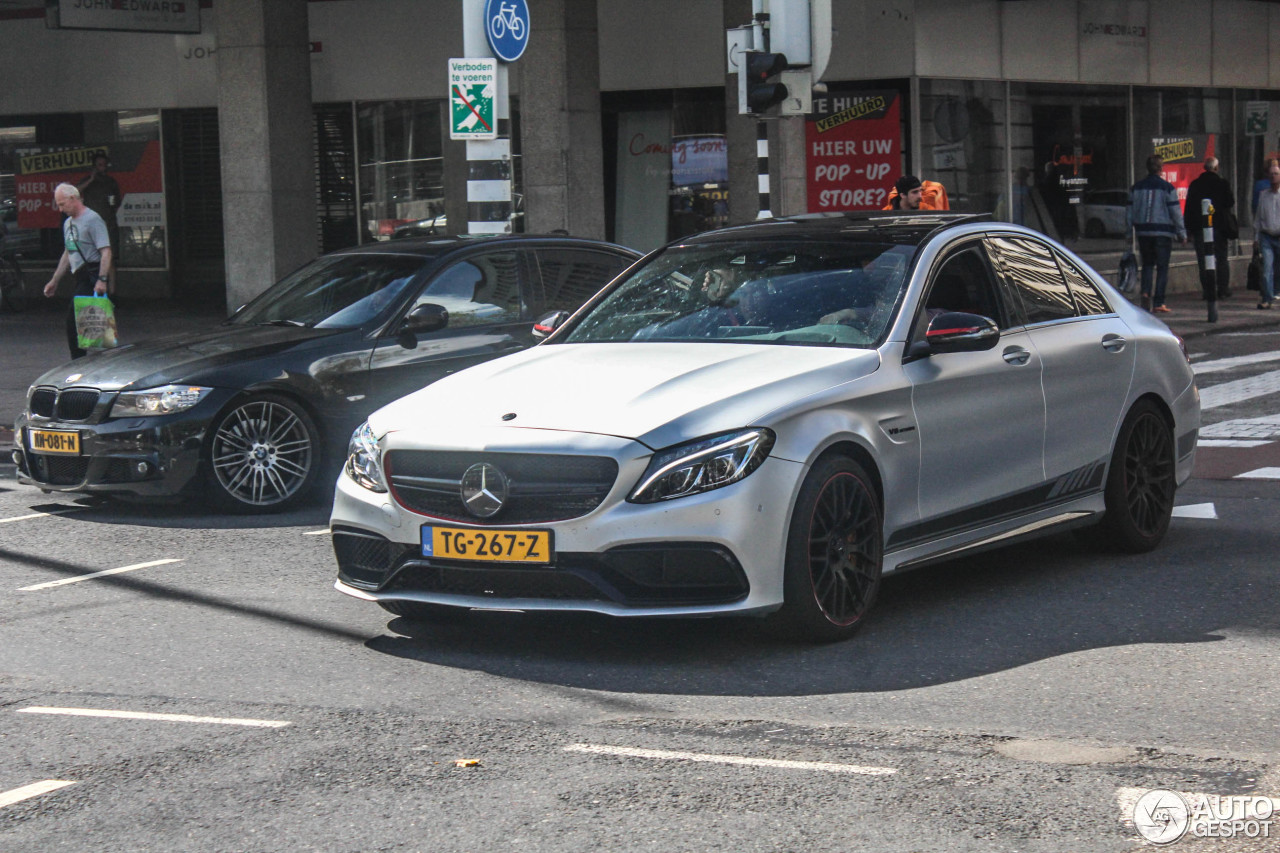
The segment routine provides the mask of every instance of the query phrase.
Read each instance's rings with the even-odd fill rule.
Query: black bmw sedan
[[[163,338],[101,352],[49,370],[29,389],[26,409],[16,420],[14,457],[20,481],[46,490],[151,497],[203,493],[224,510],[277,511],[300,502],[325,475],[327,455],[344,447],[351,432],[372,411],[443,376],[533,344],[533,319],[552,311],[572,311],[640,256],[614,244],[564,237],[506,236],[400,240],[352,248],[324,255],[275,284],[220,325],[199,335]]]

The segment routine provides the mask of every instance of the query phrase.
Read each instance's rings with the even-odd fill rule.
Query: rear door
[[[534,308],[533,313],[535,318],[547,312],[563,310],[571,313],[583,304],[619,273],[634,261],[630,256],[600,249],[569,246],[543,246],[530,250],[538,276],[538,284],[533,289]]]

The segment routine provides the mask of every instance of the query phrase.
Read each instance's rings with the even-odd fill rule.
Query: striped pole
[[[467,234],[506,233],[510,231],[512,208],[510,122],[504,118],[497,121],[498,139],[467,142],[468,179],[467,183],[468,219]]]
[[[768,128],[765,122],[761,121],[757,123],[757,163],[758,185],[758,199],[759,211],[757,219],[763,219],[772,218],[770,190]]]
[[[1202,238],[1204,261],[1204,271],[1202,275],[1202,286],[1207,304],[1207,320],[1211,323],[1217,322],[1218,317],[1216,305],[1218,286],[1216,272],[1216,249],[1213,222],[1214,209],[1210,198],[1201,199],[1201,210],[1203,223]]]

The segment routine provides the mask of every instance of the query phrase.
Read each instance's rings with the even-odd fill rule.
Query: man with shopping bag
[[[80,347],[76,324],[75,296],[106,296],[108,292],[109,273],[113,262],[109,234],[105,223],[100,216],[84,204],[78,189],[69,183],[62,183],[56,187],[54,195],[55,206],[67,217],[63,223],[64,251],[52,276],[44,288],[45,297],[54,297],[60,279],[69,272],[74,280],[74,292],[66,323],[68,343],[72,359],[85,355],[86,351]]]

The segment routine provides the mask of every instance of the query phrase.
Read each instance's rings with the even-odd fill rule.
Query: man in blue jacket
[[[1141,295],[1143,308],[1158,313],[1169,313],[1170,309],[1165,304],[1168,270],[1174,236],[1184,245],[1188,239],[1179,200],[1174,186],[1160,177],[1163,167],[1162,157],[1153,155],[1147,158],[1147,176],[1133,185],[1130,192],[1130,204],[1127,210],[1128,223],[1137,238],[1142,267],[1141,272]],[[1155,289],[1152,293],[1153,268],[1155,275]]]

